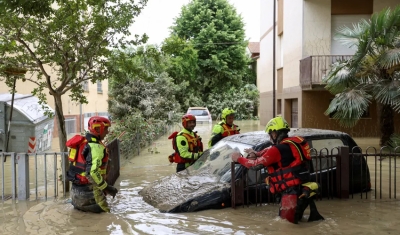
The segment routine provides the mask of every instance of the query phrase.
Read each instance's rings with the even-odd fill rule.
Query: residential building
[[[80,104],[70,99],[69,93],[63,94],[62,99],[63,111],[66,124],[66,130],[67,134],[77,133],[87,129],[87,122],[88,118],[95,115],[108,116],[108,80],[103,80],[93,84],[90,81],[83,83],[85,95],[89,103],[80,105]],[[28,81],[22,82],[21,80],[17,80],[16,87],[16,91],[20,94],[30,94],[34,88],[34,84]],[[51,108],[55,110],[55,104],[53,96],[51,96],[47,90],[45,92],[48,104]],[[7,87],[4,81],[0,81],[0,94],[10,92],[11,88]],[[53,136],[58,136],[57,124],[55,122],[54,125]],[[31,74],[25,74],[27,78],[31,76]],[[50,75],[55,77],[55,74]]]
[[[252,72],[253,70],[256,75],[257,71],[257,61],[260,55],[260,47],[259,42],[249,42],[247,48],[246,52],[251,59],[252,61],[250,67],[251,65]]]
[[[261,124],[266,124],[273,116],[273,107],[275,102],[275,114],[281,114],[289,123],[293,127],[318,128],[344,131],[354,136],[377,137],[379,133],[377,105],[373,102],[361,120],[352,128],[342,128],[337,121],[324,114],[333,98],[332,94],[325,90],[322,78],[335,60],[350,58],[355,52],[355,48],[348,48],[340,44],[334,38],[336,30],[343,25],[351,26],[363,19],[369,19],[373,13],[378,12],[387,7],[393,8],[400,4],[400,0],[276,0],[275,36],[275,48],[274,50],[273,29],[273,5],[275,0],[261,0],[260,49],[260,56],[257,62],[257,82],[260,93],[260,105],[259,112]],[[273,53],[275,51],[275,101],[273,88]],[[400,115],[396,113],[395,122],[396,131],[400,132]]]

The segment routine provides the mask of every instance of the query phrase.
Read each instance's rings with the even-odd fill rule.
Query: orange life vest
[[[176,138],[178,135],[182,135],[186,138],[188,142],[189,152],[195,153],[202,152],[203,152],[203,145],[201,139],[196,133],[194,133],[194,137],[186,133],[178,132],[173,132],[168,138],[168,139],[172,139],[172,145],[175,152],[169,156],[169,160],[172,164],[173,162],[178,163],[190,163],[194,162],[194,159],[192,159],[182,158],[179,154],[179,153],[176,142]]]
[[[69,170],[74,174],[74,178],[73,182],[80,185],[89,184],[89,182],[86,176],[86,158],[83,153],[84,148],[88,143],[87,139],[83,136],[79,135],[76,135],[70,139],[66,142],[66,146],[70,148],[69,155],[70,166]],[[108,150],[106,147],[106,153],[102,160],[102,164],[99,168],[103,170],[107,168],[108,158]],[[92,137],[91,142],[95,142],[104,145],[102,142],[97,140],[97,139]]]
[[[226,137],[231,135],[240,134],[238,127],[239,126],[232,124],[234,125],[230,126],[227,124],[223,122],[221,122],[218,124],[222,126],[224,130],[222,134],[222,137]]]
[[[290,137],[283,140],[275,146],[279,151],[281,155],[281,161],[277,163],[271,165],[267,167],[269,175],[268,180],[271,185],[270,189],[271,193],[281,192],[291,187],[305,183],[309,181],[310,179],[309,165],[311,160],[310,147],[305,139],[301,137]]]

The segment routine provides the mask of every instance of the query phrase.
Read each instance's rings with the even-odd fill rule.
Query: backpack
[[[304,138],[297,136],[293,137],[291,137],[284,139],[281,143],[293,145],[295,146],[300,156],[302,163],[299,168],[292,173],[304,183],[310,181],[310,170],[311,158],[310,147],[308,143]]]
[[[76,135],[74,136],[66,142],[66,145],[69,149],[68,158],[70,162],[75,162],[77,159],[78,154],[81,146],[87,143],[87,141],[85,137],[81,135]]]
[[[192,159],[186,159],[181,157],[178,153],[176,142],[176,137],[178,136],[179,132],[175,131],[168,137],[168,139],[172,139],[172,146],[174,150],[174,152],[170,155],[168,157],[169,162],[172,163],[192,163],[195,161]],[[195,151],[203,151],[202,146],[203,145],[197,147],[199,148]],[[197,138],[197,135],[195,131],[195,135]],[[182,135],[188,135],[184,133],[183,133]]]

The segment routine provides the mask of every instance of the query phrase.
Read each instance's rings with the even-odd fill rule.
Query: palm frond
[[[351,87],[357,86],[359,83],[356,78],[355,76],[355,72],[354,68],[353,70],[349,68],[349,62],[351,61],[344,61],[342,62],[337,62],[333,64],[331,68],[323,79],[323,80],[327,85],[324,87],[333,94],[337,94]]]
[[[393,108],[395,112],[400,113],[400,80],[396,80],[392,83],[395,83],[394,86],[397,87],[397,93],[398,94],[394,95],[392,102],[392,108]]]
[[[381,80],[377,83],[374,86],[373,95],[375,99],[376,100],[380,103],[395,106],[398,101],[400,101],[400,94],[399,81],[397,80],[388,79],[384,80]]]
[[[353,69],[357,69],[357,68],[365,58],[368,54],[369,57],[375,57],[376,54],[374,44],[370,39],[370,34],[368,30],[363,33],[365,34],[360,35],[359,40],[358,47],[356,51],[351,60],[352,63],[349,64],[349,67]]]
[[[392,148],[398,150],[399,150],[400,146],[400,134],[399,134],[396,133],[392,134],[389,141],[388,140],[388,145]]]
[[[354,24],[353,23],[353,28],[351,28],[347,26],[342,26],[337,29],[337,33],[335,34],[334,39],[335,40],[339,41],[342,45],[348,46],[350,48],[358,46],[359,42],[360,35],[364,34],[366,29],[367,29],[368,22],[366,21],[361,21],[361,22]]]
[[[371,20],[371,25],[370,29],[371,37],[376,38],[386,29],[385,26],[386,26],[385,22],[386,22],[388,17],[390,17],[390,8],[386,8],[381,11],[372,15]]]
[[[368,107],[370,103],[371,96],[363,90],[350,89],[346,91],[336,95],[334,99],[331,102],[328,108],[324,114],[329,115],[333,114],[333,118],[338,119],[340,125],[346,127],[353,127],[361,117]]]
[[[378,66],[389,70],[394,67],[398,67],[396,66],[400,65],[400,48],[395,48],[387,50],[380,55],[377,60]]]

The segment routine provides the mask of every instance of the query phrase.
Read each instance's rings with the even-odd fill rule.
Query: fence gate
[[[26,200],[32,196],[35,199],[41,198],[56,197],[62,195],[64,198],[69,190],[66,177],[65,165],[70,163],[65,161],[68,153],[66,152],[20,153],[10,153],[0,152],[0,158],[1,162],[0,169],[0,173],[1,179],[0,184],[1,192],[0,196],[3,201],[10,199]],[[114,185],[120,174],[120,159],[119,140],[115,139],[107,145],[109,156],[108,172],[106,180],[109,185]]]

